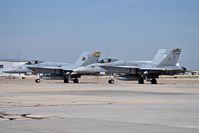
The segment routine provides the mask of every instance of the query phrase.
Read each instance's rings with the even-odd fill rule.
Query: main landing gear
[[[64,78],[64,83],[69,83],[69,78],[67,77]]]
[[[79,83],[79,82],[78,78],[74,78],[72,81],[74,82],[72,83]],[[64,83],[69,83],[69,78],[65,77],[67,78],[64,78]]]
[[[154,78],[151,79],[151,84],[157,84],[157,80]]]
[[[157,82],[156,78],[152,78],[151,80],[146,80],[150,82],[152,83],[150,84],[157,84]],[[144,84],[144,78],[140,78],[138,81],[138,84]]]
[[[73,81],[73,83],[79,83],[79,82],[78,78],[74,78]]]
[[[138,80],[138,84],[144,84],[144,78],[142,77]]]

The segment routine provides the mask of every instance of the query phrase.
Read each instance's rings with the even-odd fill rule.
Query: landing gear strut
[[[138,84],[144,84],[144,78],[141,77],[138,81]]]
[[[151,79],[151,84],[157,84],[157,80],[154,78]]]
[[[69,78],[65,77],[64,79],[64,83],[69,83]]]

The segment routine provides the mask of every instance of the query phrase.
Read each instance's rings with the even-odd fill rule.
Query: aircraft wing
[[[115,66],[101,65],[103,66],[99,66],[101,67],[107,71],[107,72],[112,73],[128,73],[133,74],[137,73],[138,69],[139,70],[138,66]]]
[[[141,71],[166,71],[179,70],[183,68],[176,66],[168,66],[166,67],[161,67],[147,68],[140,68]]]
[[[105,66],[100,66],[108,72],[110,73],[114,73],[119,74],[117,73],[133,74],[138,74],[139,71],[139,73],[148,74],[160,74],[166,71],[168,72],[171,71],[179,71],[183,69],[180,67],[175,66],[167,67],[163,67],[149,68],[151,67],[147,68],[140,68],[137,66],[111,66],[103,65]]]
[[[67,67],[63,67],[59,66],[61,67],[57,66],[28,66],[30,67],[26,67],[31,70],[35,73],[55,73],[64,71],[68,72],[72,72],[74,70],[71,68]]]

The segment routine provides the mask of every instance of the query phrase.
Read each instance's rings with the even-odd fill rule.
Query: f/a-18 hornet
[[[67,63],[48,62],[38,63],[40,64],[30,65],[26,67],[31,70],[32,70],[33,73],[36,74],[40,75],[38,79],[35,80],[36,83],[40,83],[40,81],[43,77],[43,79],[52,80],[64,80],[64,83],[68,83],[71,79],[74,83],[78,83],[79,82],[78,78],[80,78],[82,74],[78,74],[77,72],[74,72],[74,68],[75,69],[79,67],[84,66],[98,62],[98,60],[101,55],[101,53],[97,51],[98,52],[83,52],[79,59],[77,60],[75,64]]]
[[[139,84],[144,84],[144,80],[149,81],[153,84],[157,84],[157,80],[155,79],[159,78],[159,75],[173,75],[181,73],[184,73],[186,70],[186,68],[179,66],[178,61],[181,52],[181,48],[175,48],[169,52],[165,49],[160,49],[154,57],[152,61],[133,61],[115,60],[111,60],[110,58],[108,62],[104,62],[92,64],[85,66],[80,67],[75,70],[78,73],[90,73],[105,72],[113,75],[119,80],[134,80],[138,81]],[[115,83],[114,82],[113,76],[109,76],[111,77],[108,82],[111,84]]]

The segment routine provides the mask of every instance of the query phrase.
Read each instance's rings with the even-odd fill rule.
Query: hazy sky
[[[128,60],[151,60],[159,48],[171,49],[177,47],[182,48],[182,54],[180,58],[180,64],[190,69],[199,69],[199,0],[0,0],[0,58],[17,58],[17,52],[20,51],[20,58],[27,59],[37,59],[51,61],[74,62],[78,58],[82,51],[101,50],[104,56],[108,55],[110,57]]]

